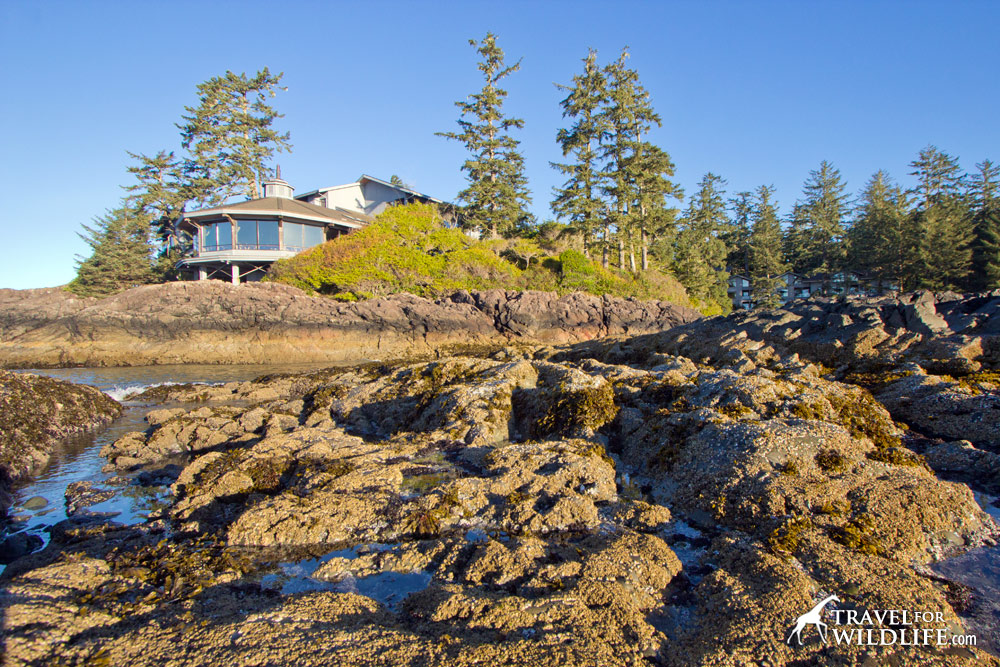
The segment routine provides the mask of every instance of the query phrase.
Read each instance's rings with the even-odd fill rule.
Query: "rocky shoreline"
[[[129,485],[170,487],[168,503],[142,524],[126,527],[84,509],[53,529],[50,546],[13,564],[0,578],[5,657],[12,666],[43,663],[254,665],[675,665],[810,664],[997,665],[988,598],[971,585],[935,572],[940,559],[996,547],[1000,530],[973,495],[1000,490],[999,293],[972,297],[920,294],[897,299],[799,302],[783,310],[692,322],[666,331],[555,345],[511,345],[486,355],[369,364],[213,386],[158,387],[138,399],[164,403],[148,415],[148,430],[128,434],[101,450],[110,470]],[[833,594],[837,609],[930,611],[935,621],[920,625],[948,637],[978,634],[979,646],[869,646],[823,643],[811,627],[802,646],[786,641],[797,617]]]
[[[190,363],[227,364],[337,362],[438,355],[445,351],[457,352],[500,348],[513,342],[559,344],[588,340],[603,336],[661,331],[701,317],[695,310],[666,302],[642,301],[575,293],[561,297],[552,292],[460,292],[434,301],[405,293],[351,304],[306,294],[297,288],[273,283],[249,283],[236,286],[218,281],[169,283],[135,288],[103,299],[80,299],[59,288],[28,290],[0,290],[0,368],[37,368],[79,366],[129,366]]]
[[[9,488],[12,483],[28,477],[49,460],[52,449],[69,436],[93,430],[107,425],[121,414],[122,406],[99,390],[33,374],[0,371],[0,526],[10,504]]]

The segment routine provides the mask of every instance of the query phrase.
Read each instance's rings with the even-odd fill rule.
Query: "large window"
[[[284,238],[284,248],[287,250],[301,250],[321,244],[325,241],[325,233],[324,228],[320,226],[289,222],[283,222]]]
[[[232,230],[231,223],[227,221],[208,224],[203,226],[203,236],[204,240],[203,244],[202,251],[209,252],[232,249]]]
[[[263,250],[279,250],[279,243],[278,222],[274,220],[254,220],[240,219],[236,221],[238,226],[237,237],[237,245],[238,249]]]

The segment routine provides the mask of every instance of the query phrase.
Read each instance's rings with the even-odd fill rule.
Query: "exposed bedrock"
[[[431,361],[374,363],[223,385],[159,387],[144,398],[172,403],[148,415],[149,428],[125,435],[101,451],[111,471],[157,475],[172,465],[172,494],[144,525],[126,528],[82,516],[55,529],[51,547],[17,562],[3,576],[5,649],[11,665],[104,660],[111,664],[159,665],[167,657],[186,664],[517,665],[794,665],[811,664],[996,665],[983,647],[823,644],[811,627],[802,646],[786,642],[796,618],[832,594],[838,609],[922,611],[934,617],[920,626],[948,637],[975,633],[981,592],[932,574],[931,563],[981,547],[995,549],[1000,529],[975,499],[998,469],[989,429],[1000,430],[997,413],[976,402],[998,395],[988,333],[975,336],[985,352],[969,355],[960,375],[946,375],[933,348],[952,332],[899,334],[876,354],[882,365],[820,364],[757,327],[795,314],[790,311],[699,322],[660,334],[555,346],[510,346],[485,358],[455,355]],[[277,561],[311,564],[309,587],[287,595],[267,587]],[[378,583],[402,590],[394,605],[377,598]],[[938,434],[919,430],[921,412],[937,415]],[[811,324],[802,316],[782,340],[796,341]],[[968,438],[952,437],[966,418]]]
[[[171,283],[136,288],[104,299],[79,299],[60,289],[0,290],[0,367],[102,366],[183,363],[268,363],[380,359],[434,353],[446,347],[495,347],[514,342],[567,343],[608,335],[659,331],[699,318],[697,311],[665,302],[648,302],[576,293],[561,297],[549,292],[461,292],[433,301],[405,293],[351,304],[309,295],[293,287],[254,282],[237,286],[217,281]]]

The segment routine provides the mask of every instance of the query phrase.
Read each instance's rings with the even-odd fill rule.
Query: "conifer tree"
[[[555,198],[550,207],[559,218],[567,219],[572,227],[580,233],[583,239],[583,252],[589,258],[595,232],[600,226],[606,209],[598,191],[598,173],[600,169],[597,149],[606,134],[605,123],[601,110],[607,96],[605,75],[598,65],[596,52],[592,48],[584,60],[584,72],[574,76],[572,86],[556,85],[569,93],[561,102],[563,117],[573,120],[572,126],[558,130],[557,139],[564,157],[572,156],[575,161],[568,163],[549,163],[569,178],[562,187],[554,189]]]
[[[973,248],[973,266],[971,287],[976,290],[990,290],[1000,288],[1000,165],[995,165],[989,159],[976,165],[978,172],[971,177],[968,196],[973,208],[973,225],[975,238]]]
[[[972,221],[964,196],[964,178],[957,159],[930,145],[921,151],[911,166],[915,170],[910,174],[917,177],[918,185],[913,191],[917,199],[914,220],[917,238],[915,274],[920,278],[917,286],[935,289],[950,289],[963,287],[970,272],[972,257],[971,243],[973,238]]]
[[[152,250],[149,240],[150,220],[143,212],[124,203],[117,208],[94,220],[94,227],[83,225],[84,231],[80,236],[92,250],[88,258],[78,258],[77,276],[68,286],[69,290],[81,296],[104,296],[137,286],[156,282],[150,263]]]
[[[846,186],[839,171],[824,159],[817,170],[812,170],[803,187],[803,200],[797,203],[793,210],[791,225],[786,244],[786,256],[792,260],[793,270],[806,274],[819,273],[828,275],[823,288],[829,289],[829,275],[843,269],[846,255],[844,241],[844,221],[847,211]]]
[[[703,301],[713,301],[728,310],[727,304],[731,303],[727,296],[729,274],[726,270],[727,247],[721,236],[728,225],[724,195],[725,180],[712,173],[707,173],[700,182],[698,191],[694,194],[680,220],[674,256],[674,271],[677,278],[685,287],[690,295]]]
[[[469,96],[468,100],[456,102],[462,114],[458,121],[460,132],[442,132],[437,135],[461,141],[471,155],[462,166],[470,185],[458,195],[465,204],[464,225],[476,229],[492,238],[511,233],[531,223],[532,217],[525,208],[530,202],[524,170],[524,159],[518,149],[519,141],[510,136],[510,130],[524,128],[523,119],[505,117],[502,106],[508,92],[498,86],[501,81],[520,68],[520,61],[508,67],[505,63],[503,51],[496,45],[496,36],[489,32],[481,42],[469,41],[482,58],[478,66],[485,80],[482,90]]]
[[[782,257],[782,247],[781,228],[775,204],[772,200],[774,190],[773,186],[761,186],[756,190],[752,213],[752,231],[750,236],[752,297],[755,308],[776,308],[781,302],[778,292],[786,267]]]
[[[855,212],[854,222],[847,233],[848,243],[848,263],[854,270],[875,275],[881,282],[894,283],[897,288],[907,290],[915,284],[915,265],[917,237],[908,197],[886,172],[879,170],[870,179],[861,193]],[[885,285],[879,284],[879,290],[883,289]]]
[[[266,67],[252,77],[227,71],[224,76],[214,77],[198,85],[199,106],[185,108],[189,115],[183,116],[184,124],[178,126],[182,136],[182,146],[191,153],[185,165],[192,196],[199,204],[218,204],[235,195],[242,194],[249,199],[260,198],[261,184],[269,171],[267,164],[277,152],[290,150],[289,133],[281,133],[273,127],[276,119],[284,117],[266,102],[276,95],[283,74],[273,75]]]
[[[604,192],[610,199],[604,232],[605,240],[614,227],[618,250],[619,269],[625,270],[626,246],[631,252],[631,268],[635,269],[634,246],[637,237],[642,251],[642,269],[648,268],[648,248],[650,237],[655,231],[671,234],[674,214],[666,210],[666,198],[681,198],[681,191],[670,179],[674,166],[666,152],[642,139],[653,126],[661,127],[661,120],[652,107],[649,94],[639,83],[637,72],[625,66],[630,53],[626,47],[617,60],[604,68],[607,79],[608,103],[604,109],[603,117],[608,129],[608,140],[601,149],[605,165],[602,171]],[[607,249],[601,260],[607,266]]]
[[[158,241],[165,244],[169,242],[174,232],[174,223],[189,200],[189,186],[184,182],[183,163],[175,157],[173,152],[159,151],[153,158],[142,154],[127,153],[138,163],[127,168],[128,172],[134,175],[137,182],[123,188],[129,193],[128,200],[136,208],[144,213],[150,220],[153,233]]]
[[[750,276],[751,255],[750,240],[752,228],[753,193],[746,191],[741,191],[728,201],[732,215],[728,228],[722,235],[727,247],[727,255],[726,264],[730,273]]]

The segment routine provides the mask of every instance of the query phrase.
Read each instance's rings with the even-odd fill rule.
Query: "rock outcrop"
[[[943,559],[997,547],[1000,529],[974,495],[995,489],[997,413],[981,402],[997,395],[990,321],[963,305],[943,307],[925,297],[875,308],[869,304],[797,304],[792,310],[697,322],[662,333],[555,346],[509,346],[489,355],[378,363],[208,387],[178,385],[150,393],[174,405],[148,414],[149,428],[123,436],[102,451],[110,471],[139,480],[176,470],[167,504],[138,526],[125,527],[82,513],[54,529],[51,546],[12,565],[2,578],[6,658],[13,665],[104,660],[111,664],[159,665],[167,658],[192,664],[525,665],[782,665],[821,664],[997,665],[982,627],[984,594],[932,570]],[[810,627],[802,645],[788,639],[796,619],[825,599],[840,611],[907,610],[927,615],[918,627],[946,641],[925,646],[821,641]],[[795,308],[840,316],[841,346],[854,345],[854,355],[838,351],[833,325],[823,333]],[[946,378],[940,350],[961,343],[968,354]],[[539,315],[505,324],[537,331],[564,317]],[[964,314],[975,320],[976,335],[952,331]],[[950,645],[968,633],[981,634],[981,646]]]
[[[0,290],[0,367],[121,366],[181,363],[269,363],[326,361],[354,361],[435,354],[448,347],[466,349],[500,347],[513,341],[556,344],[586,340],[605,335],[660,331],[699,318],[697,311],[665,302],[648,302],[575,293],[563,297],[547,292],[461,292],[433,301],[405,293],[351,304],[309,295],[295,288],[279,284],[251,283],[237,286],[217,281],[171,283],[137,288],[103,299],[79,299],[60,289]]]
[[[4,515],[9,504],[9,485],[14,481],[24,478],[46,463],[54,446],[69,436],[106,425],[121,414],[122,408],[116,401],[96,389],[38,375],[0,371],[0,518]]]

